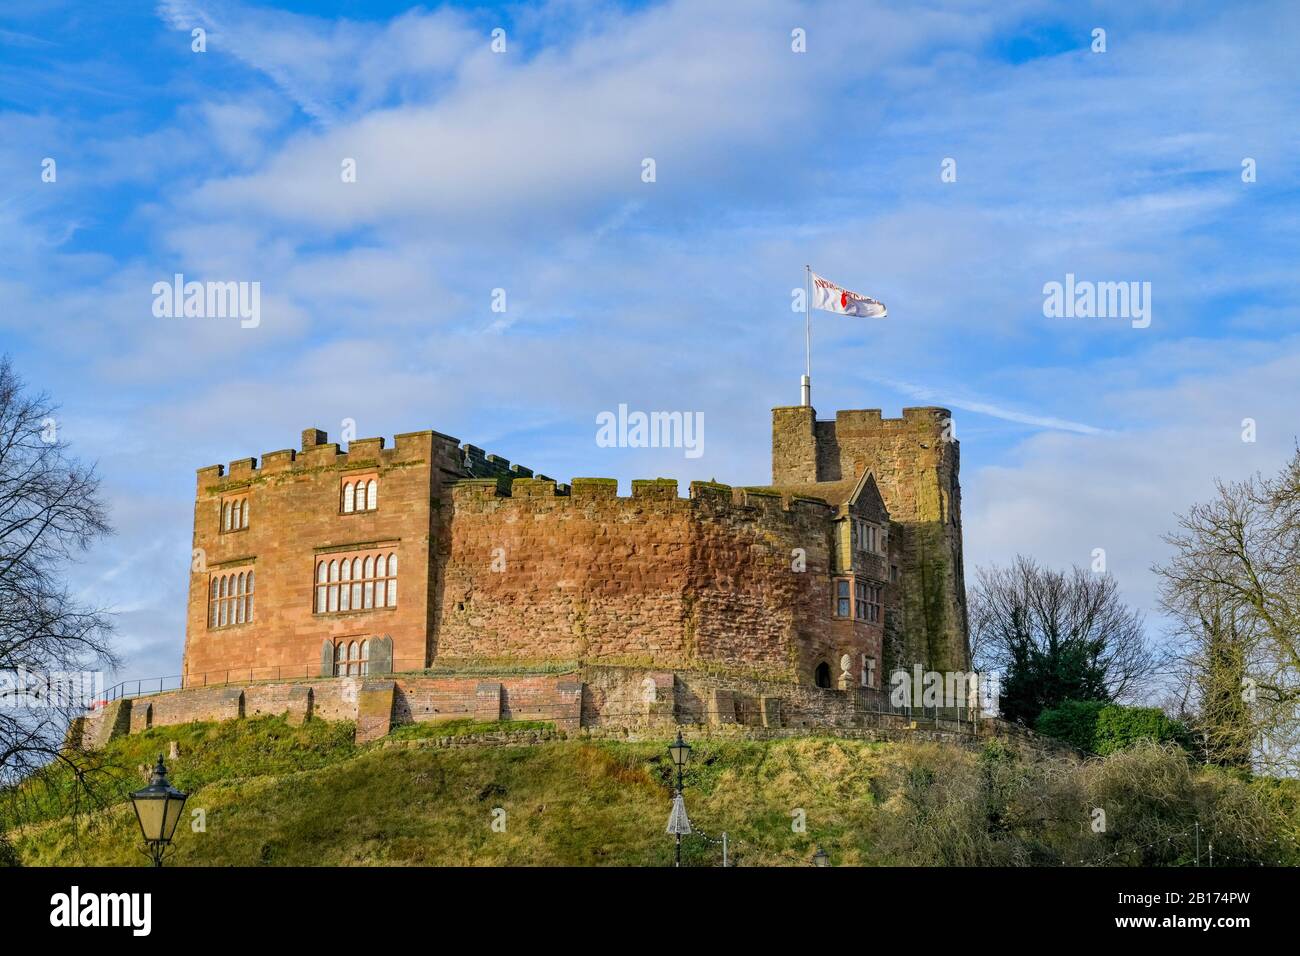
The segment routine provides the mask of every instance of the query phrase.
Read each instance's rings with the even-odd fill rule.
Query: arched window
[[[210,608],[208,618],[210,628],[221,628],[252,623],[254,619],[254,571],[247,570],[211,577],[209,587]]]
[[[339,610],[344,611],[351,610],[352,606],[351,597],[352,591],[349,583],[352,578],[352,571],[351,562],[345,560],[341,562],[341,570],[340,575],[341,583],[339,603]]]
[[[350,482],[344,484],[343,491],[343,509],[344,513],[352,513],[355,508],[355,486]]]
[[[356,485],[356,511],[367,511],[367,505],[366,484],[362,481],[358,481]]]
[[[824,661],[819,663],[815,671],[815,683],[818,688],[829,688],[832,686],[831,679],[831,670],[829,664]]]
[[[338,557],[328,560],[320,559],[315,566],[315,584],[314,613],[354,612],[378,608],[395,607],[397,600],[397,555],[393,553],[371,553]]]
[[[368,483],[368,494],[367,501],[369,510],[376,510],[378,505],[377,498],[377,480],[372,478]]]
[[[219,515],[219,532],[224,533],[246,529],[249,525],[249,500],[247,492],[238,496],[228,498],[221,503]]]
[[[368,640],[362,640],[360,647],[360,667],[359,672],[362,676],[368,674],[368,665],[369,649]]]

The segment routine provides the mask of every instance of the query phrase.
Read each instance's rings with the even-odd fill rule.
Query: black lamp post
[[[148,786],[130,794],[131,798],[148,852],[155,867],[161,867],[163,857],[171,843],[188,795],[173,788],[166,778],[166,768],[161,753]]]
[[[685,742],[679,728],[675,741],[669,745],[668,750],[675,766],[677,774],[676,795],[676,802],[682,800],[683,777],[684,769],[689,758],[691,748],[689,744]],[[681,867],[681,832],[676,832],[675,867]]]
[[[820,867],[830,867],[830,862],[828,854],[819,846],[812,859],[813,865]]]

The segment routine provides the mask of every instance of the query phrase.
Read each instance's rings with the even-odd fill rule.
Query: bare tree
[[[1124,604],[1114,577],[1073,567],[1068,573],[1041,567],[1031,558],[1019,555],[1009,567],[982,567],[968,598],[973,653],[977,669],[1002,674],[1001,701],[1004,717],[1031,722],[1040,711],[1068,699],[1123,700],[1147,689],[1145,683],[1154,671],[1154,659],[1146,641],[1142,615]]]
[[[53,408],[44,394],[29,394],[7,358],[0,358],[0,785],[11,820],[25,789],[14,785],[60,768],[75,781],[69,795],[82,794],[91,757],[64,746],[69,721],[84,711],[84,676],[117,664],[108,643],[111,628],[103,612],[83,606],[71,594],[61,578],[67,564],[99,537],[111,533],[93,469],[75,460],[59,436]]]
[[[1161,605],[1177,621],[1182,640],[1178,654],[1199,707],[1198,722],[1210,760],[1236,766],[1248,764],[1264,772],[1294,773],[1300,763],[1300,448],[1276,478],[1253,477],[1238,483],[1217,482],[1214,499],[1196,505],[1179,518],[1179,530],[1165,537],[1174,554],[1168,562],[1153,569],[1161,577]]]

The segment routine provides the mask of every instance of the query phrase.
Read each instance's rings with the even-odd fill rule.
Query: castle
[[[198,470],[183,680],[186,688],[264,680],[386,675],[438,668],[571,662],[672,671],[730,671],[814,688],[880,688],[887,670],[919,664],[938,671],[969,670],[962,559],[958,450],[947,409],[905,408],[901,419],[883,418],[879,410],[839,411],[834,420],[819,421],[812,406],[773,409],[771,484],[740,488],[695,480],[682,498],[675,480],[633,480],[630,497],[620,497],[615,479],[575,478],[568,486],[432,430],[350,441],[345,451],[315,427],[302,432],[301,449],[276,451]]]

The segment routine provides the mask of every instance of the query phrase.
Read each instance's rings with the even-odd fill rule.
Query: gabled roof
[[[821,499],[836,508],[838,518],[846,516],[854,504],[862,501],[870,507],[874,506],[887,516],[888,511],[873,474],[867,469],[860,477],[831,481],[767,486],[766,490],[786,495]]]

